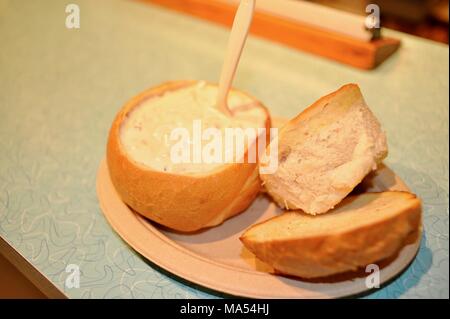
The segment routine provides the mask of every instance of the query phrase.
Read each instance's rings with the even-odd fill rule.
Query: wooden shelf
[[[266,12],[256,11],[250,32],[255,35],[304,51],[362,69],[370,70],[378,66],[397,50],[400,45],[400,40],[391,38],[385,38],[369,41],[363,41],[335,32],[327,31],[320,28],[304,24],[299,22],[281,18]],[[155,4],[229,27],[231,27],[236,9],[236,4],[216,0],[139,0],[145,2]]]

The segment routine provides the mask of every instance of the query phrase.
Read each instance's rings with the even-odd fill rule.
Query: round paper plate
[[[97,177],[97,193],[102,211],[113,228],[128,244],[144,257],[166,270],[189,281],[214,290],[237,296],[257,298],[329,298],[342,297],[361,293],[369,289],[366,283],[368,274],[364,271],[310,281],[276,275],[270,266],[260,261],[241,244],[239,237],[243,231],[253,224],[267,219],[281,213],[268,198],[261,196],[243,213],[228,220],[219,226],[191,234],[184,234],[171,231],[140,216],[122,202],[111,182],[105,159],[100,165]],[[415,257],[420,243],[420,233],[416,235],[394,258],[379,263],[381,284],[391,279],[403,271]],[[388,167],[384,166],[365,181],[366,191],[399,190],[409,190]]]

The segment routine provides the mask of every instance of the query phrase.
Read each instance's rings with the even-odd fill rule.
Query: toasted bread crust
[[[356,270],[394,255],[400,250],[411,233],[417,232],[421,226],[421,201],[413,194],[405,193],[409,204],[407,208],[390,217],[377,222],[371,223],[363,227],[353,228],[349,225],[348,229],[343,229],[336,232],[309,237],[292,238],[287,240],[272,240],[256,241],[248,234],[263,223],[251,226],[240,238],[244,245],[260,259],[269,264],[280,273],[310,279],[324,277]],[[262,222],[266,223],[276,223],[282,218],[284,214]],[[287,214],[298,214],[295,212],[288,212]]]
[[[311,105],[306,108],[306,109],[291,120],[285,125],[290,124],[297,124],[308,119],[316,114],[321,112],[325,108],[327,103],[332,100],[343,91],[348,91],[355,90],[359,91],[359,86],[354,83],[350,83],[342,86],[338,90],[321,97]]]
[[[130,100],[121,110],[116,117],[109,132],[107,147],[107,163],[112,182],[121,198],[124,202],[137,212],[152,220],[175,230],[189,232],[216,225],[246,209],[260,190],[260,182],[257,169],[257,163],[239,163],[225,164],[219,169],[209,174],[191,176],[160,172],[140,164],[128,157],[120,141],[120,128],[128,113],[142,101],[151,97],[160,95],[165,92],[178,89],[195,83],[195,81],[177,81],[165,83],[159,86],[149,89]],[[257,100],[257,106],[264,110],[266,117],[265,125],[268,133],[271,124],[268,110]]]

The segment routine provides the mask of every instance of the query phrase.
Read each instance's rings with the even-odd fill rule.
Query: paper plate
[[[226,221],[222,225],[192,234],[184,234],[171,231],[140,216],[122,202],[111,181],[105,159],[100,165],[97,177],[97,193],[102,211],[113,228],[129,245],[146,258],[166,270],[193,283],[221,292],[237,296],[257,298],[335,298],[357,294],[369,290],[365,280],[369,274],[364,269],[359,272],[351,273],[310,281],[276,275],[270,266],[260,261],[242,245],[238,238],[251,225],[279,214],[280,210],[266,197],[261,194],[245,212]],[[380,284],[388,281],[403,271],[413,260],[419,248],[421,233],[414,235],[397,255],[388,260],[380,262]],[[382,166],[377,172],[368,177],[359,187],[361,191],[408,190],[405,184],[386,166]]]

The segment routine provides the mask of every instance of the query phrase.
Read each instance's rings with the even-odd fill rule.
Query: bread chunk
[[[362,180],[367,174],[376,169],[378,164],[388,155],[386,138],[378,121],[369,109],[357,85],[349,84],[320,99],[281,128],[278,139],[279,150],[278,155],[278,168],[274,174],[260,174],[266,190],[281,207],[288,210],[295,210],[300,209],[307,213],[312,215],[324,213],[330,210],[351,192]]]
[[[415,195],[405,192],[389,191],[380,193],[365,193],[361,195],[350,196],[343,200],[335,209],[324,215],[313,216],[300,212],[287,212],[249,228],[240,238],[244,245],[260,259],[269,264],[281,273],[305,278],[314,278],[323,277],[355,270],[394,255],[404,244],[406,239],[413,233],[420,229],[421,221],[421,202]]]

